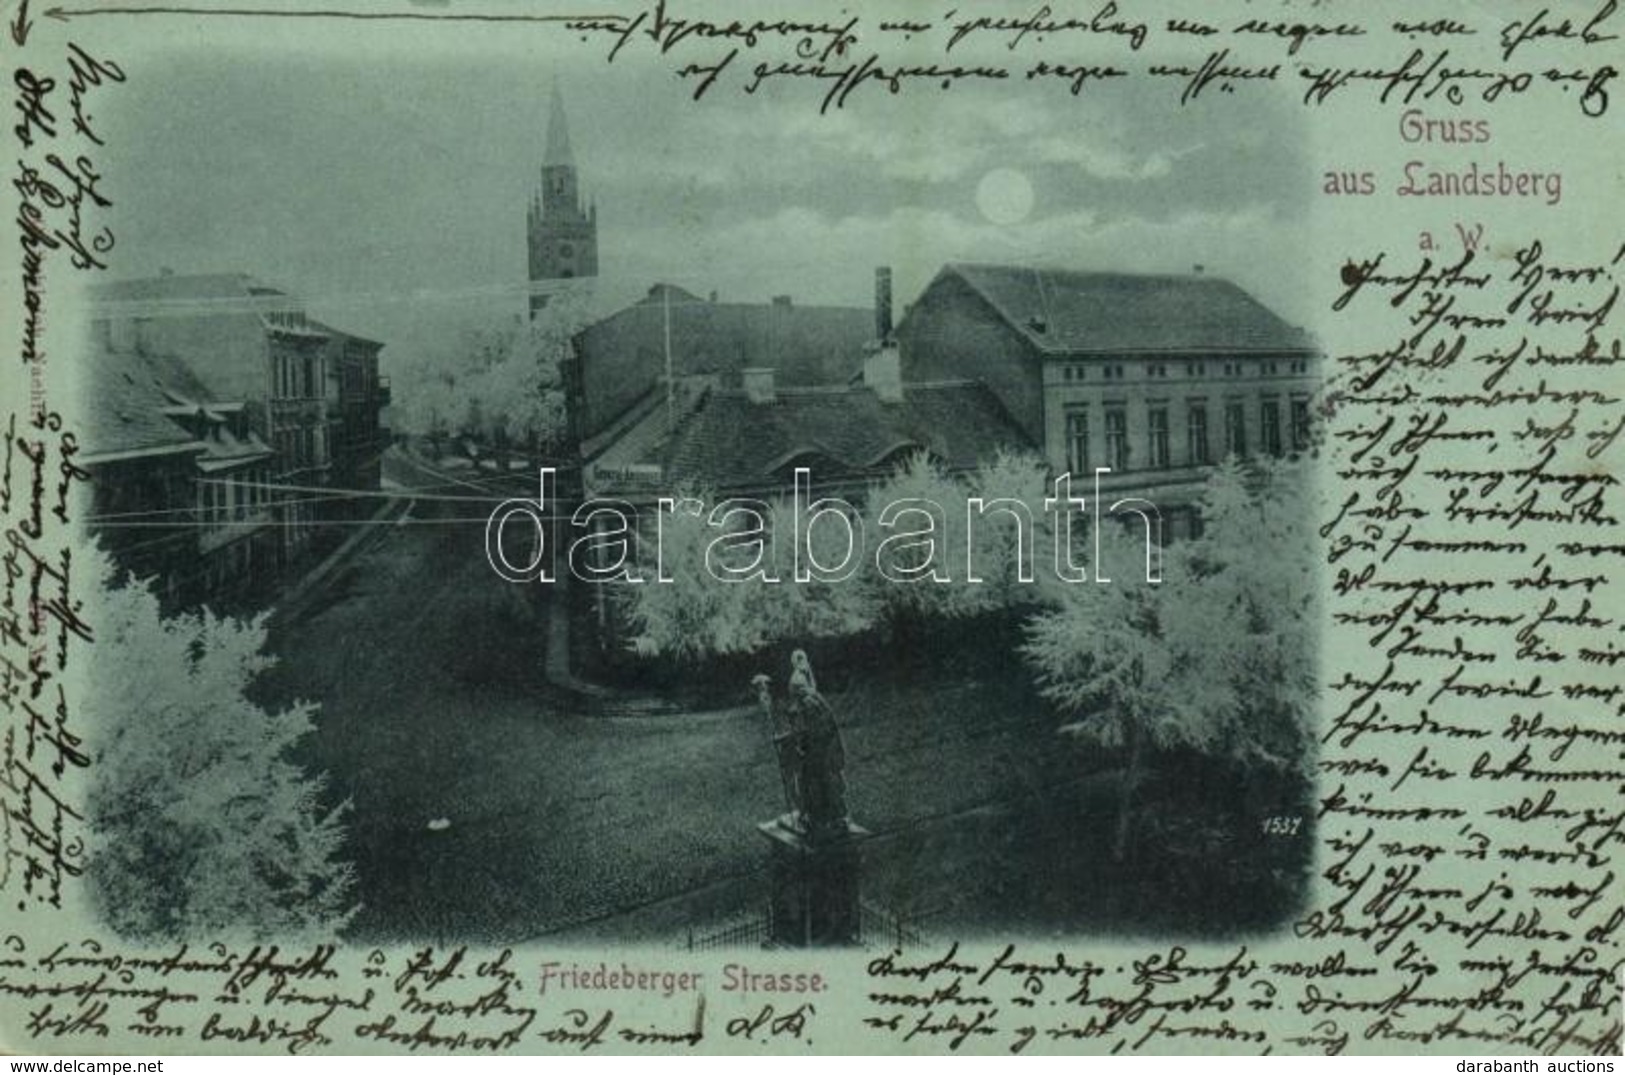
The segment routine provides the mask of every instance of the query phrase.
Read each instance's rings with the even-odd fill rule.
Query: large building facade
[[[530,312],[533,317],[547,305],[551,287],[571,279],[598,275],[597,218],[596,205],[583,202],[562,99],[556,83],[553,89],[539,188],[533,195],[527,214],[527,240],[530,289]]]
[[[1110,468],[1102,489],[1147,497],[1161,509],[1175,539],[1199,525],[1193,509],[1208,470],[1228,456],[1287,455],[1309,447],[1312,394],[1320,383],[1320,355],[1312,340],[1229,281],[1201,273],[1167,276],[956,264],[941,269],[897,327],[902,374],[908,381],[972,377],[997,395],[1055,471],[1092,476],[1098,468]]]
[[[93,356],[86,396],[106,446],[94,469],[92,530],[116,547],[131,544],[117,534],[129,512],[172,513],[197,540],[171,542],[175,549],[133,569],[160,576],[160,589],[182,603],[200,603],[240,594],[302,559],[326,516],[353,498],[322,495],[327,488],[363,492],[379,488],[378,461],[385,446],[377,415],[388,400],[387,387],[377,375],[378,344],[309,319],[299,299],[239,273],[195,276],[171,275],[97,285],[88,352]],[[119,442],[137,420],[187,445],[189,491],[177,504],[167,458],[163,488],[131,474]],[[116,559],[134,565],[139,558],[116,552]]]
[[[88,526],[121,571],[154,583],[160,601],[169,609],[201,604],[230,605],[276,571],[281,559],[270,485],[274,465],[272,449],[251,429],[243,402],[214,400],[186,367],[163,356],[93,345],[81,358],[80,366],[89,376],[83,406],[80,463],[91,477]]]
[[[330,481],[336,487],[353,490],[375,490],[380,487],[382,457],[390,442],[380,415],[392,400],[389,379],[379,374],[379,354],[384,344],[316,322],[316,326],[328,336],[324,351],[326,441],[331,459]],[[347,501],[370,510],[363,500]]]

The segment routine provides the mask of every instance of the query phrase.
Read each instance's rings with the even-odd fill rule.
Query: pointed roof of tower
[[[544,154],[542,163],[543,167],[573,167],[574,163],[570,143],[568,127],[561,94],[556,78],[552,85],[550,110]]]

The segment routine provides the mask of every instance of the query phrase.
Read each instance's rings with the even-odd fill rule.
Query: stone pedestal
[[[861,939],[859,902],[861,874],[860,841],[871,834],[848,821],[844,829],[811,836],[792,824],[788,814],[757,826],[768,842],[770,893],[768,942],[785,947],[808,947],[854,945]]]

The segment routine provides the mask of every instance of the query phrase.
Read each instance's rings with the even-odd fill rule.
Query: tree
[[[867,500],[866,527],[871,541],[895,572],[923,572],[909,581],[875,580],[879,605],[894,630],[906,636],[917,626],[928,619],[960,615],[974,610],[975,595],[965,586],[964,505],[970,489],[922,451],[913,453],[893,470],[891,475],[872,490]],[[879,548],[888,536],[930,531],[928,535],[906,538],[908,547],[895,552]],[[884,514],[890,514],[890,528],[881,525]]]
[[[413,355],[403,363],[395,381],[403,423],[416,432],[434,438],[453,428],[464,439],[463,448],[477,459],[492,447],[499,468],[506,468],[506,453],[517,445],[536,455],[555,450],[565,437],[565,419],[561,365],[571,354],[574,336],[590,321],[588,295],[567,291],[557,294],[533,318],[477,322],[465,328],[455,341]]]
[[[856,559],[848,579],[795,582],[795,542],[790,501],[782,497],[765,504],[764,521],[774,539],[762,555],[766,577],[727,582],[714,577],[706,552],[724,531],[682,511],[669,514],[662,523],[661,558],[671,582],[626,587],[627,609],[636,631],[632,648],[644,656],[668,655],[684,659],[753,652],[785,640],[850,636],[871,630],[885,619],[897,640],[911,645],[911,633],[926,622],[1027,606],[1040,597],[1034,585],[1018,581],[1015,520],[996,508],[977,520],[974,549],[966,549],[967,501],[978,494],[990,502],[1008,497],[1027,505],[1034,521],[1026,540],[1044,549],[1048,530],[1043,514],[1044,468],[1033,458],[1002,454],[972,483],[948,474],[924,453],[915,453],[869,492],[859,510],[862,545],[848,551],[844,528],[830,521],[813,527],[804,535],[818,564],[829,566]],[[943,580],[902,577],[934,563]],[[729,554],[739,567],[752,563],[753,544]],[[980,583],[968,584],[967,556],[971,555]]]
[[[123,936],[153,941],[248,934],[267,937],[331,936],[352,918],[353,869],[340,859],[346,804],[325,810],[321,803],[322,781],[306,774],[289,754],[311,730],[316,707],[303,703],[275,713],[251,701],[245,691],[274,661],[264,654],[266,632],[262,620],[243,622],[202,611],[161,619],[157,599],[145,582],[115,580],[105,558],[97,556],[105,586],[98,608],[95,679],[82,707],[96,744],[86,807],[92,842],[87,873],[94,898],[109,924]]]
[[[977,470],[973,480],[974,495],[983,502],[972,523],[968,522],[969,497],[957,505],[960,515],[955,525],[975,528],[969,555],[980,583],[968,588],[967,612],[1027,608],[1044,599],[1044,591],[1034,583],[1053,570],[1054,517],[1045,512],[1045,501],[1049,493],[1047,464],[1036,456],[1002,450]],[[1022,582],[1021,573],[1030,567],[1031,576]],[[1018,525],[1017,511],[1024,511],[1025,519]]]
[[[1239,765],[1263,767],[1277,776],[1309,776],[1314,729],[1311,721],[1318,698],[1317,640],[1319,629],[1320,542],[1315,531],[1318,516],[1312,474],[1306,462],[1263,459],[1245,469],[1233,463],[1220,468],[1209,481],[1203,499],[1204,534],[1186,556],[1186,571],[1201,588],[1206,624],[1193,619],[1188,628],[1201,634],[1209,673],[1225,687],[1216,697],[1218,750]]]
[[[1200,682],[1192,679],[1192,655],[1179,649],[1184,633],[1170,630],[1169,610],[1182,607],[1180,577],[1169,571],[1163,582],[1151,583],[1133,566],[1143,562],[1143,537],[1109,524],[1100,535],[1101,563],[1092,565],[1095,581],[1054,584],[1057,606],[1034,617],[1029,624],[1025,655],[1036,668],[1041,693],[1079,719],[1061,729],[1107,747],[1127,750],[1113,848],[1114,858],[1123,859],[1129,840],[1135,792],[1142,776],[1146,746],[1203,745],[1209,736]],[[1097,581],[1102,572],[1112,581]]]
[[[877,553],[894,570],[924,568],[927,547],[923,537],[912,537],[928,528],[937,580],[923,576],[905,582],[870,574],[877,600],[895,632],[905,638],[927,621],[960,618],[1029,607],[1043,599],[1042,590],[1020,578],[1025,551],[1038,577],[1045,571],[1053,526],[1044,511],[1046,466],[1034,456],[1002,451],[967,478],[950,475],[925,452],[915,452],[869,493],[866,517],[872,565]],[[879,546],[886,541],[907,541],[905,548],[887,551]],[[970,510],[972,497],[984,501],[977,513]],[[1026,520],[1018,525],[1016,513],[1025,508]],[[881,526],[883,513],[891,517],[891,527]]]
[[[784,640],[855,635],[874,626],[876,611],[873,592],[865,575],[862,547],[851,553],[859,558],[858,571],[846,581],[794,582],[794,546],[791,505],[783,499],[761,504],[762,545],[747,540],[731,547],[715,544],[727,531],[708,523],[707,518],[679,511],[667,514],[661,522],[660,565],[671,580],[620,587],[635,633],[631,646],[639,655],[694,660],[723,655],[753,653]],[[847,551],[836,527],[815,527],[811,532],[812,554],[821,564],[836,564]],[[759,556],[761,573],[732,582],[716,576],[731,567],[749,575]],[[653,576],[654,555],[645,541],[645,571]],[[740,528],[753,521],[738,515],[729,522]],[[710,510],[714,503],[707,498],[695,497]]]
[[[1135,566],[1143,561],[1143,534],[1108,524],[1100,536],[1107,582],[1055,586],[1057,606],[1033,619],[1025,649],[1043,693],[1077,719],[1062,730],[1128,752],[1113,852],[1121,859],[1128,843],[1135,791],[1150,749],[1188,748],[1241,770],[1295,776],[1307,773],[1316,696],[1314,516],[1302,465],[1265,462],[1248,471],[1232,460],[1212,474],[1203,495],[1204,534],[1166,550],[1162,583],[1149,584]]]

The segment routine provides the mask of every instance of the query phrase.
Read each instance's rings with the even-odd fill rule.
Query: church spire
[[[533,317],[545,306],[554,281],[597,276],[597,208],[583,206],[561,93],[556,78],[552,85],[546,140],[540,172],[540,186],[527,210],[527,233],[531,290],[531,312]]]
[[[542,167],[574,167],[567,122],[557,78],[552,83],[550,110]]]

